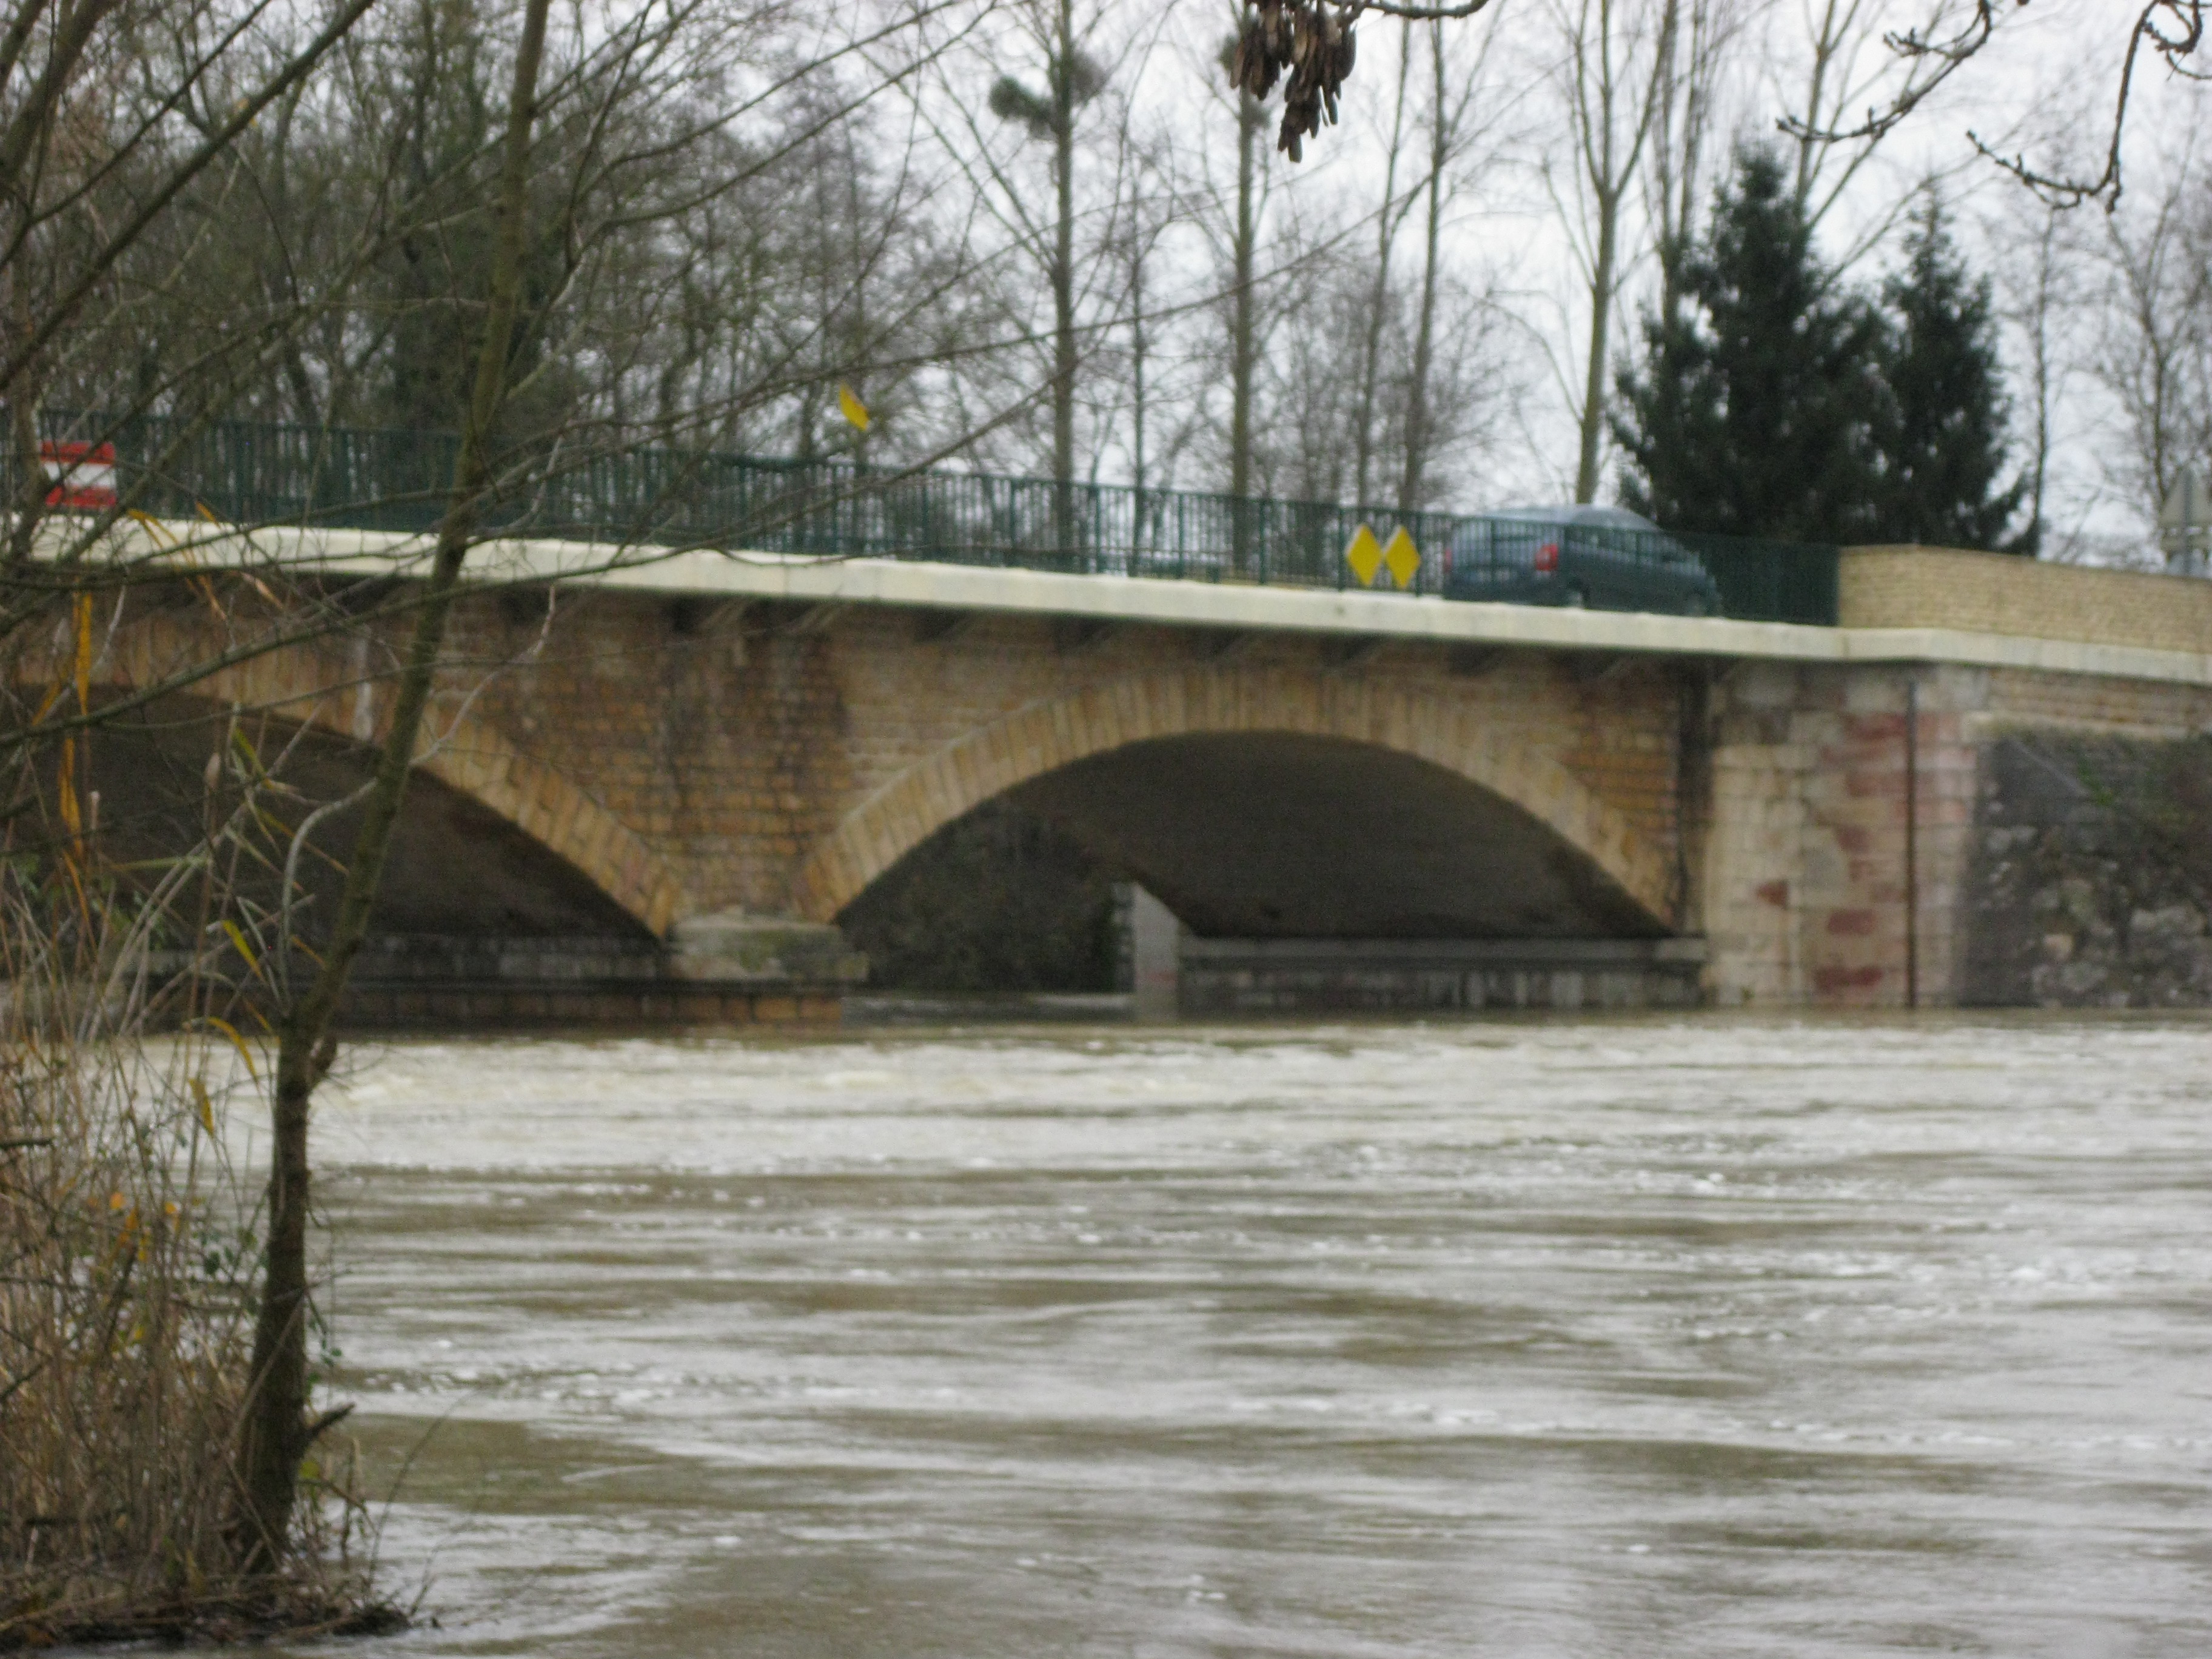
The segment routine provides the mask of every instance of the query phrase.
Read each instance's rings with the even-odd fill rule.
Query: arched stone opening
[[[414,775],[372,917],[377,933],[489,938],[653,938],[647,922],[563,853],[441,774],[434,756]],[[102,728],[90,742],[90,783],[100,794],[104,842],[110,858],[128,867],[172,857],[201,836],[209,808],[206,763],[229,739],[229,713],[199,698],[165,698]],[[248,718],[242,726],[264,764],[282,764],[276,776],[292,793],[270,796],[255,843],[263,857],[241,856],[229,878],[264,908],[276,903],[278,880],[274,864],[287,849],[286,832],[319,805],[352,794],[370,775],[374,752],[322,726]],[[332,913],[342,877],[337,862],[351,845],[360,809],[336,811],[318,825],[299,866],[307,917]],[[236,802],[236,787],[226,783],[215,798],[219,811]]]
[[[435,699],[418,744],[411,787],[432,780],[511,827],[599,890],[635,927],[664,938],[684,907],[683,890],[673,871],[630,827],[544,759],[524,752],[493,726],[471,717],[464,698]],[[163,699],[148,719],[156,724],[191,724],[215,711],[240,710],[246,720],[313,731],[343,750],[362,750],[361,733],[381,738],[391,717],[391,685],[362,678],[362,664],[328,650],[297,648],[249,657],[194,682],[188,695]],[[104,684],[118,689],[159,681],[177,660],[190,660],[204,645],[173,618],[158,618],[129,632],[100,663]]]
[[[1517,805],[1433,763],[1370,744],[1293,733],[1205,733],[1131,744],[1042,775],[1010,793],[1015,803],[1067,830],[1103,863],[1139,881],[1200,936],[1222,938],[1386,939],[1543,939],[1658,936],[1667,929],[1585,854]]]
[[[1678,881],[1671,860],[1532,741],[1518,741],[1443,696],[1327,676],[1216,669],[1135,678],[1028,707],[921,762],[854,808],[814,850],[798,882],[805,914],[827,921],[933,832],[1000,794],[1050,817],[1163,896],[1200,931],[1264,937],[1656,937],[1674,931]]]

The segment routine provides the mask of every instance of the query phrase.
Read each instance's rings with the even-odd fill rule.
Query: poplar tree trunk
[[[522,286],[528,158],[550,0],[527,0],[507,123],[486,318],[452,488],[366,805],[322,963],[307,991],[278,1022],[266,1259],[237,1460],[240,1510],[233,1523],[233,1554],[247,1571],[269,1573],[281,1567],[289,1555],[300,1464],[315,1438],[339,1413],[308,1419],[307,1231],[309,1210],[309,1110],[312,1099],[335,1054],[334,1022],[353,963],[366,939],[371,910],[398,824],[450,610],[477,525],[489,472],[489,435],[503,405]]]
[[[1598,489],[1607,410],[1607,372],[1611,324],[1621,281],[1620,218],[1627,192],[1637,176],[1646,143],[1669,100],[1680,33],[1680,0],[1662,0],[1648,76],[1629,77],[1639,15],[1617,0],[1595,0],[1594,39],[1589,13],[1585,11],[1571,43],[1574,79],[1571,86],[1576,158],[1596,216],[1595,241],[1588,270],[1590,323],[1579,419],[1576,501],[1592,502]],[[1671,256],[1662,232],[1662,284],[1671,281],[1667,267]],[[1662,189],[1671,187],[1662,162]],[[1621,131],[1624,101],[1627,131]],[[1662,196],[1662,219],[1668,210]]]
[[[1590,283],[1592,312],[1581,421],[1575,501],[1578,503],[1592,502],[1598,485],[1601,447],[1607,404],[1606,375],[1609,349],[1609,329],[1617,284],[1618,238],[1620,198],[1618,191],[1608,191],[1600,196],[1598,239]]]
[[[1413,39],[1413,25],[1408,21],[1402,25],[1400,77],[1387,157],[1382,201],[1378,215],[1375,275],[1366,321],[1356,435],[1354,507],[1368,505],[1374,448],[1374,419],[1378,386],[1385,313],[1389,301],[1391,256],[1399,216],[1395,205],[1395,185],[1405,118]]]
[[[1439,277],[1441,192],[1449,142],[1446,111],[1447,88],[1441,22],[1431,25],[1434,108],[1432,113],[1425,267],[1407,410],[1405,466],[1398,503],[1401,513],[1411,513],[1420,507],[1425,489],[1425,471],[1432,440],[1430,388],[1433,356],[1434,323]]]
[[[1256,179],[1259,162],[1258,145],[1265,118],[1264,106],[1242,90],[1238,91],[1238,178],[1237,213],[1233,246],[1233,288],[1231,323],[1232,390],[1230,493],[1232,498],[1232,567],[1239,574],[1248,572],[1254,562],[1255,526],[1249,502],[1252,484],[1252,404],[1256,354],[1254,285],[1256,237]]]
[[[1074,400],[1078,362],[1074,309],[1073,167],[1074,157],[1075,50],[1073,0],[1060,0],[1057,22],[1058,40],[1051,91],[1056,217],[1051,277],[1054,309],[1054,362],[1053,396],[1055,544],[1062,561],[1072,563],[1078,550],[1073,486],[1075,468]]]
[[[1146,441],[1148,394],[1146,374],[1149,343],[1146,324],[1146,265],[1147,255],[1139,226],[1132,231],[1133,239],[1131,270],[1131,358],[1133,434],[1132,447],[1133,501],[1132,532],[1132,555],[1145,546],[1148,474]]]

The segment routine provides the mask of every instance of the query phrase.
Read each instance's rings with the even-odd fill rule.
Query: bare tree
[[[301,1454],[338,1414],[312,1410],[307,1367],[308,1105],[335,1053],[334,1020],[368,928],[471,550],[526,520],[570,467],[638,441],[640,424],[616,418],[628,384],[679,328],[637,300],[684,246],[681,236],[914,64],[876,36],[783,55],[732,97],[724,66],[754,55],[762,14],[684,3],[554,21],[548,0],[526,0],[514,32],[452,30],[416,10],[252,143],[222,110],[268,108],[331,53],[337,27],[222,64],[204,51],[179,61],[209,86],[198,123],[163,123],[181,91],[125,107],[124,145],[84,143],[74,106],[58,105],[47,148],[70,150],[69,177],[41,161],[21,178],[9,280],[13,517],[2,623],[10,647],[35,652],[54,612],[90,618],[95,593],[118,630],[141,587],[175,586],[179,539],[220,542],[258,602],[219,610],[232,638],[127,687],[97,708],[88,681],[11,726],[11,750],[58,749],[70,771],[82,735],[246,659],[329,633],[394,623],[403,634],[368,787],[301,823],[287,869],[279,945],[318,934],[317,970],[301,987],[273,986],[270,1013],[277,1048],[259,1302],[238,1445],[230,1543],[236,1565],[266,1577],[293,1562]],[[425,546],[398,549],[397,570],[417,578],[343,594],[226,527],[118,529],[122,514],[155,500],[180,449],[264,379],[325,416],[347,409],[402,410],[418,422],[459,428],[449,473],[416,501],[437,523]],[[89,429],[167,432],[110,506],[85,508],[48,477],[37,392],[58,383],[112,404],[119,380],[131,390]],[[709,404],[665,397],[653,412],[663,435],[726,429],[742,407],[780,401],[823,357],[774,350]],[[252,190],[261,208],[255,234],[295,258],[281,285],[222,283],[234,268],[208,229],[225,191]],[[341,823],[358,814],[333,915],[294,914],[290,869],[313,832]],[[301,236],[303,220],[327,226],[325,206],[263,188],[276,167],[350,197],[348,235]],[[897,62],[871,64],[846,103],[784,95],[864,46]],[[347,90],[395,84],[380,68],[413,57],[420,96],[348,108]],[[873,307],[852,307],[848,362],[869,359],[888,325]],[[419,356],[441,341],[471,373],[425,380]],[[468,106],[504,78],[480,121]],[[387,494],[349,509],[410,505]],[[243,76],[251,95],[235,106],[225,96]],[[193,349],[195,322],[216,343]]]
[[[278,1020],[265,1264],[242,1426],[238,1550],[241,1559],[274,1571],[288,1555],[301,1462],[333,1415],[310,1419],[307,1349],[308,1111],[312,1097],[335,1057],[335,1022],[353,963],[368,938],[370,915],[399,818],[451,609],[493,476],[491,443],[509,392],[510,362],[524,305],[525,266],[530,242],[531,147],[538,122],[550,0],[526,0],[506,112],[501,169],[491,216],[494,234],[485,313],[453,482],[395,694],[394,708],[347,865],[347,878],[319,966],[305,995]]]
[[[1578,442],[1575,500],[1593,501],[1598,486],[1610,378],[1612,326],[1632,249],[1624,247],[1623,215],[1643,167],[1645,149],[1668,99],[1684,25],[1684,0],[1661,0],[1656,9],[1619,0],[1572,0],[1553,12],[1565,50],[1562,71],[1574,163],[1571,194],[1576,210],[1565,213],[1587,299],[1588,326],[1577,410]]]
[[[1741,0],[1679,0],[1674,26],[1665,34],[1649,150],[1648,216],[1653,230],[1659,264],[1659,312],[1669,322],[1678,313],[1682,264],[1697,233],[1712,167],[1711,139],[1720,118],[1719,105],[1727,58],[1748,12]]]
[[[1251,519],[1243,504],[1252,493],[1253,472],[1255,382],[1258,362],[1256,255],[1260,232],[1264,157],[1259,141],[1267,119],[1261,100],[1240,85],[1233,90],[1237,139],[1235,215],[1231,234],[1231,319],[1230,327],[1231,408],[1229,492],[1237,503],[1233,541],[1233,567],[1242,574],[1253,558]],[[1234,58],[1235,42],[1224,49],[1224,58]]]
[[[1425,245],[1405,420],[1404,464],[1396,502],[1401,513],[1412,511],[1423,502],[1433,432],[1431,392],[1440,269],[1440,252],[1446,173],[1461,112],[1450,108],[1441,25],[1430,25],[1431,89],[1428,166],[1425,185]]]
[[[1112,254],[1124,274],[1124,290],[1119,300],[1124,346],[1119,359],[1122,372],[1103,375],[1112,411],[1103,424],[1112,427],[1127,410],[1128,479],[1134,489],[1133,532],[1138,547],[1149,546],[1159,499],[1152,489],[1188,442],[1195,422],[1188,410],[1177,419],[1169,377],[1176,317],[1172,240],[1188,217],[1173,147],[1164,134],[1138,131],[1133,109],[1123,101],[1115,125],[1115,143],[1126,158],[1121,172],[1128,185]]]
[[[2206,0],[2136,0],[2124,30],[2114,29],[2121,45],[2101,168],[2095,173],[2030,162],[2022,153],[2004,154],[1970,131],[1967,136],[1978,152],[2057,204],[2070,205],[2094,199],[2116,204],[2123,190],[2123,148],[2145,58],[2157,58],[2179,79],[2200,81],[2206,40]],[[1795,137],[1822,143],[1874,143],[1907,118],[1934,93],[1989,49],[2006,20],[2023,8],[2001,0],[1937,0],[1926,22],[1883,35],[1884,45],[1908,70],[1902,84],[1860,118],[1856,107],[1838,100],[1831,106],[1838,118],[1822,125],[1816,109],[1784,118],[1783,130]]]
[[[0,32],[0,271],[6,273],[6,337],[0,348],[0,398],[8,408],[14,493],[4,557],[8,568],[21,569],[37,542],[51,507],[40,458],[40,408],[86,343],[77,337],[112,293],[119,266],[143,246],[180,197],[221,163],[244,133],[307,77],[367,10],[369,0],[343,0],[316,24],[292,34],[264,3],[209,0],[167,19],[171,37],[191,43],[175,54],[156,53],[143,81],[127,72],[143,55],[139,21],[112,0],[82,0],[52,9],[45,0],[19,0]],[[269,356],[272,339],[289,321],[264,318],[204,354],[204,378],[234,383]],[[221,102],[226,112],[196,129],[173,118],[180,110]]]
[[[1936,59],[1897,53],[1884,27],[1885,11],[1873,0],[1801,0],[1802,39],[1787,44],[1770,39],[1770,62],[1796,66],[1796,82],[1778,68],[1769,94],[1784,112],[1778,123],[1792,149],[1792,194],[1808,226],[1830,223],[1840,202],[1866,196],[1854,191],[1878,155],[1891,128],[1877,122],[1846,128],[1853,115],[1886,100],[1917,102],[1941,74]],[[1915,198],[1909,188],[1890,191],[1881,210],[1862,216],[1847,243],[1833,250],[1832,270],[1848,271],[1887,240]],[[1957,10],[1961,0],[1937,0],[1927,28],[1942,28]],[[1933,183],[1943,176],[1940,172],[1922,180]],[[1784,15],[1776,7],[1769,21]]]
[[[1373,215],[1376,240],[1371,286],[1364,317],[1364,348],[1359,367],[1358,405],[1353,418],[1355,445],[1353,501],[1364,506],[1370,499],[1371,469],[1377,441],[1376,418],[1386,324],[1393,299],[1392,257],[1397,235],[1419,197],[1414,190],[1400,193],[1397,185],[1403,147],[1413,67],[1414,30],[1410,21],[1401,28],[1398,73],[1386,148],[1382,191]]]
[[[1050,392],[1056,538],[1064,556],[1073,550],[1073,535],[1070,488],[1076,471],[1075,412],[1079,355],[1077,318],[1076,228],[1077,112],[1097,95],[1104,79],[1103,70],[1085,50],[1073,0],[1052,0],[1040,10],[1034,29],[1046,59],[1044,90],[1034,91],[1012,75],[1003,76],[993,85],[989,100],[992,113],[1019,124],[1034,137],[1048,141],[1054,206],[1043,261],[1053,301],[1053,345]],[[1017,192],[1009,202],[1026,216]]]
[[[2191,159],[2173,169],[2148,201],[2132,212],[2124,209],[2106,219],[2100,249],[2104,277],[2101,335],[2095,343],[2091,370],[2124,420],[2129,441],[2115,481],[2123,497],[2147,523],[2185,466],[2212,467],[2212,210],[2206,206],[2204,171]]]
[[[2053,543],[2051,507],[2051,470],[2057,406],[2072,374],[2065,316],[2079,301],[2078,263],[2060,209],[2047,206],[2030,222],[2008,215],[1993,228],[1993,238],[2007,255],[1997,262],[2002,319],[2020,344],[2029,421],[2030,454],[2024,471],[2029,523],[2022,538],[2026,550],[2039,556],[2065,554],[2065,544]]]

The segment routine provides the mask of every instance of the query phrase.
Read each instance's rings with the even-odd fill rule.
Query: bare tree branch
[[[2065,207],[2100,199],[2109,211],[2117,205],[2124,188],[2122,150],[2145,47],[2179,77],[2202,81],[2209,76],[2196,62],[2204,42],[2206,0],[2147,0],[2128,26],[2102,170],[2092,179],[2041,170],[2020,154],[2004,155],[1971,131],[1967,137],[1979,152],[2053,205]],[[1817,112],[1781,120],[1780,130],[1802,142],[1832,143],[1880,139],[1989,46],[2006,15],[2024,9],[2030,0],[1975,0],[1965,22],[1947,32],[1940,20],[1884,37],[1892,52],[1930,72],[1915,76],[1885,106],[1869,110],[1863,121],[1850,126],[1819,125]]]

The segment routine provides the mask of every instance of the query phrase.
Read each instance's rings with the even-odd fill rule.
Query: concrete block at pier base
[[[850,950],[835,927],[787,919],[721,914],[681,922],[669,944],[647,938],[391,936],[373,939],[360,958],[340,1018],[356,1030],[636,1030],[836,1024],[844,994],[866,979],[866,958]]]
[[[725,911],[688,918],[675,924],[669,944],[669,968],[675,978],[720,983],[823,987],[860,984],[867,977],[867,958],[850,949],[839,930],[832,926],[787,918],[757,916],[741,911]]]
[[[1182,933],[1181,922],[1162,902],[1141,887],[1130,887],[1127,914],[1133,1017],[1141,1021],[1172,1019],[1178,1012],[1180,957]]]
[[[1583,1011],[1693,1007],[1702,1001],[1700,978],[1706,955],[1703,939],[1482,940],[1422,939],[1211,939],[1185,938],[1181,954],[1181,1007],[1188,1013],[1476,1012],[1486,1009]]]

